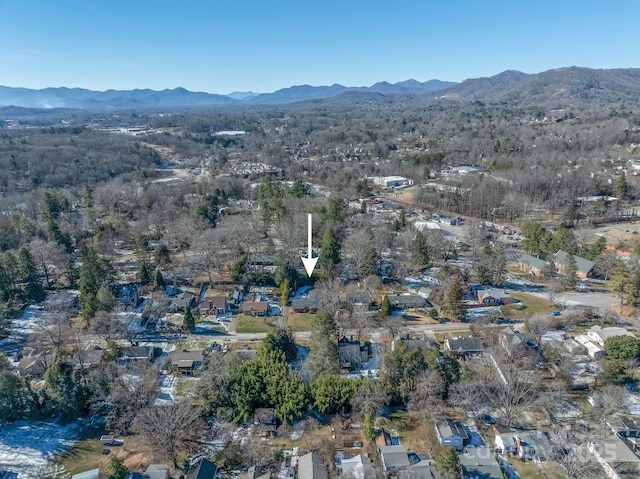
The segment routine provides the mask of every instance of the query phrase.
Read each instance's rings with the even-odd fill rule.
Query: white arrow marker
[[[301,257],[302,260],[309,277],[311,277],[312,274],[318,260],[318,257],[313,258],[312,255],[312,214],[308,213],[308,257]]]

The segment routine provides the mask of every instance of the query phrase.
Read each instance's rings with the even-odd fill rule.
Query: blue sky
[[[441,1],[421,0],[369,1],[353,0],[261,0],[182,0],[0,0],[0,85],[36,88],[67,86],[98,90],[144,88],[161,89],[178,87],[215,93],[242,91],[268,92],[300,84],[362,86],[381,81],[397,82],[413,78],[420,81],[435,79],[454,81],[497,74],[509,68],[530,73],[574,65],[596,68],[640,67],[637,21],[640,16],[640,2],[624,0],[605,4],[589,0],[577,1],[457,0]]]

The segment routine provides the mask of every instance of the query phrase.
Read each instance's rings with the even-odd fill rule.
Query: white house
[[[373,183],[385,187],[395,187],[408,186],[413,184],[413,180],[408,179],[404,177],[398,176],[388,176],[384,177],[373,177]]]
[[[591,340],[587,335],[577,335],[575,338],[576,341],[586,348],[588,356],[593,359],[599,359],[606,356],[606,352],[599,346],[593,342]]]
[[[376,473],[369,458],[360,454],[352,458],[342,460],[341,463],[342,475],[348,477],[352,477],[355,479],[376,479]]]
[[[591,341],[602,347],[603,347],[605,342],[607,338],[617,336],[627,336],[636,337],[624,328],[618,327],[607,327],[603,328],[597,325],[592,327],[587,331],[587,335]]]

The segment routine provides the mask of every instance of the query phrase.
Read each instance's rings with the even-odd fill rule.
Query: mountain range
[[[0,107],[16,107],[42,109],[64,108],[87,110],[110,110],[185,107],[207,107],[241,105],[274,105],[310,101],[316,102],[328,100],[333,103],[342,99],[356,103],[369,102],[386,104],[421,97],[472,100],[492,102],[516,102],[524,104],[564,104],[568,100],[572,102],[597,100],[610,101],[638,101],[640,97],[640,69],[592,69],[577,67],[569,67],[531,74],[510,70],[488,77],[469,79],[459,83],[434,80],[423,82],[411,80],[396,83],[380,82],[368,87],[348,87],[338,84],[327,86],[300,85],[281,89],[271,93],[235,92],[228,95],[193,92],[180,88],[158,91],[147,89],[95,91],[77,88],[47,88],[39,90],[0,86]]]

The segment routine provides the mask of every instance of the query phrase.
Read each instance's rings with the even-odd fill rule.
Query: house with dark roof
[[[511,297],[506,290],[498,288],[485,288],[480,285],[473,285],[472,290],[478,301],[479,302],[486,306],[491,306],[511,304],[515,302],[514,298]]]
[[[499,338],[499,342],[508,355],[512,356],[520,354],[527,351],[528,349],[533,350],[538,349],[539,346],[536,335],[532,333],[523,332],[509,328],[505,328],[500,333]]]
[[[220,315],[225,314],[228,310],[227,298],[224,296],[215,296],[206,298],[206,301],[200,306],[200,310],[201,314],[210,315]]]
[[[542,276],[544,270],[547,264],[545,260],[526,254],[522,254],[518,259],[518,269],[524,272],[537,277]]]
[[[130,346],[126,347],[119,348],[118,355],[118,362],[124,363],[141,362],[152,362],[154,358],[153,347],[151,346]]]
[[[274,436],[277,428],[277,422],[274,408],[257,408],[254,412],[254,432],[259,435],[264,436]]]
[[[73,355],[71,362],[73,369],[77,371],[86,371],[98,367],[105,362],[105,351],[99,347],[94,349],[81,351],[76,351]]]
[[[311,452],[300,457],[298,461],[298,479],[329,479],[328,468],[324,460],[323,456],[315,452]]]
[[[259,472],[259,469],[255,466],[250,466],[247,471],[240,472],[238,479],[270,479],[271,471],[269,470],[264,471],[261,475]]]
[[[357,340],[354,340],[352,335],[349,340],[345,335],[338,340],[338,347],[339,363],[341,368],[352,369],[359,368],[362,364],[368,360],[368,349]]]
[[[441,477],[435,469],[435,463],[432,457],[429,453],[423,452],[410,455],[410,459],[411,465],[407,468],[398,471],[397,475],[398,479],[438,479]],[[416,460],[417,458],[417,462],[413,462]]]
[[[291,301],[291,313],[316,313],[319,308],[320,303],[313,290],[308,293],[308,296],[305,298],[293,298]]]
[[[590,277],[592,275],[595,262],[575,255],[573,257],[575,261],[577,269],[577,277],[582,279]],[[556,271],[560,274],[565,274],[567,267],[568,254],[562,250],[560,250],[553,256],[553,261],[556,267]]]
[[[394,309],[420,308],[424,307],[431,306],[429,302],[422,296],[418,295],[412,295],[408,294],[406,295],[388,295],[389,302]]]
[[[200,370],[204,364],[205,358],[204,350],[200,349],[186,349],[168,352],[167,367],[173,374],[192,375],[196,374],[198,370]]]
[[[403,338],[398,338],[392,342],[392,350],[394,350],[397,342],[401,342],[405,344],[408,349],[433,348],[431,347],[441,348],[438,342],[434,340],[428,339],[423,337],[421,338],[411,338],[408,333],[407,336]]]
[[[193,308],[196,304],[196,294],[189,292],[181,292],[176,297],[170,298],[169,303],[169,312],[174,313],[178,313],[184,311],[186,307]]]
[[[436,431],[440,444],[444,447],[452,447],[458,451],[462,451],[469,439],[469,436],[464,426],[459,421],[455,421],[448,419],[443,419],[436,422]]]
[[[460,337],[458,338],[446,338],[444,344],[444,350],[451,352],[462,358],[484,353],[484,347],[480,338],[476,337],[470,337],[466,338]]]
[[[352,307],[355,305],[364,305],[369,309],[376,306],[377,304],[376,300],[369,293],[365,292],[353,292],[347,294],[345,300],[348,306]]]
[[[201,458],[195,463],[190,466],[189,470],[185,476],[185,479],[215,479],[217,471],[217,467],[215,464],[204,458]]]
[[[269,302],[265,301],[245,301],[242,305],[242,312],[246,315],[257,317],[262,317],[269,316],[270,314]]]
[[[410,466],[410,461],[405,447],[401,445],[391,445],[387,446],[382,446],[379,448],[380,456],[383,467],[385,473],[395,475],[399,470],[407,468]]]
[[[458,455],[462,468],[464,479],[480,478],[485,479],[503,479],[504,477],[500,466],[490,448],[486,447],[477,447],[473,448],[466,448],[463,453]]]
[[[28,377],[38,377],[44,374],[47,369],[55,363],[56,359],[56,354],[41,354],[31,353],[30,355],[23,357],[19,360],[18,369],[21,375]]]

